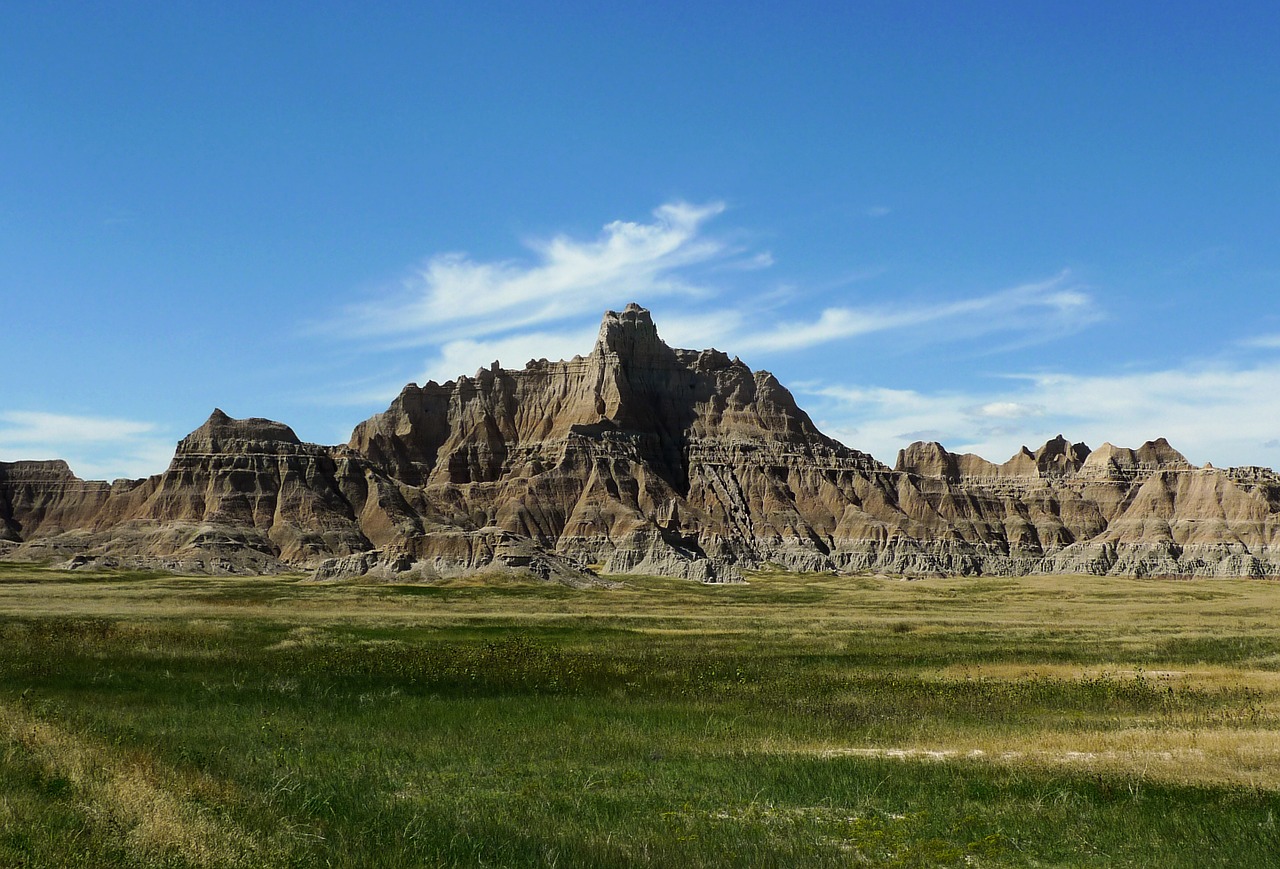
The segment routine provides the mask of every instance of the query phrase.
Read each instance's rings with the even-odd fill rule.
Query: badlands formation
[[[1134,450],[1105,445],[1094,450],[1058,437],[1034,452],[1025,448],[1003,465],[949,452],[937,443],[916,443],[900,452],[893,469],[822,434],[778,380],[718,351],[674,350],[662,342],[648,312],[634,305],[605,315],[593,352],[565,362],[531,361],[520,371],[494,367],[444,384],[408,385],[386,411],[358,425],[346,446],[302,444],[288,425],[261,419],[233,419],[219,411],[179,443],[168,470],[145,480],[83,481],[62,461],[0,463],[0,558],[211,573],[254,573],[307,569],[320,578],[355,576],[430,578],[483,570],[513,571],[574,584],[598,583],[597,574],[658,574],[704,581],[732,581],[745,569],[774,563],[785,568],[917,575],[1079,573],[1139,576],[1272,576],[1280,573],[1280,475],[1263,468],[1194,468],[1162,438]]]

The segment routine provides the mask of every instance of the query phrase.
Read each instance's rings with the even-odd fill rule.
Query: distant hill
[[[451,575],[483,569],[515,571],[577,584],[596,582],[595,573],[648,573],[708,581],[733,580],[741,569],[771,563],[798,570],[874,571],[901,574],[1017,574],[1063,572],[1126,575],[1270,576],[1280,574],[1280,476],[1266,468],[1196,468],[1162,438],[1130,450],[1106,444],[1096,449],[1058,437],[1034,452],[1025,448],[1003,464],[949,452],[938,443],[916,443],[901,451],[893,469],[822,434],[777,379],[717,350],[674,350],[662,342],[647,310],[634,305],[605,315],[592,353],[566,361],[531,360],[521,371],[492,367],[453,381],[407,386],[385,411],[358,425],[347,445],[303,444],[288,426],[265,419],[233,419],[219,410],[179,443],[168,470],[150,479],[110,483],[79,480],[62,461],[0,463],[0,555],[9,560],[49,559],[80,565],[149,567],[185,572],[240,573],[309,569],[321,577]]]

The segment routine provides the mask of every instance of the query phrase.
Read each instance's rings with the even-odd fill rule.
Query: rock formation
[[[532,360],[520,371],[491,367],[452,382],[407,386],[387,410],[357,426],[347,446],[303,444],[286,425],[262,419],[235,420],[216,410],[206,423],[181,441],[167,471],[146,480],[108,483],[79,481],[63,462],[0,463],[0,551],[8,558],[67,558],[72,565],[138,566],[200,572],[256,572],[314,568],[318,576],[431,577],[480,570],[512,571],[581,585],[596,574],[653,573],[706,581],[734,580],[742,569],[773,563],[789,568],[927,574],[1074,572],[1137,575],[1275,575],[1280,573],[1280,476],[1268,469],[1195,469],[1162,438],[1131,451],[1106,444],[1094,451],[1060,437],[999,464],[919,442],[901,451],[894,469],[823,435],[775,377],[716,350],[676,350],[663,344],[647,311],[633,305],[605,315],[593,352],[567,361]]]

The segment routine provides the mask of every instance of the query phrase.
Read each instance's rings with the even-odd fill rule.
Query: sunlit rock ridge
[[[915,443],[900,452],[893,469],[822,434],[777,379],[719,351],[672,349],[662,341],[648,311],[635,305],[605,315],[592,353],[566,361],[533,360],[519,371],[494,366],[443,384],[408,385],[385,411],[358,425],[346,446],[303,444],[288,426],[265,419],[233,419],[219,410],[179,444],[168,470],[150,479],[109,483],[79,480],[61,461],[0,463],[0,551],[6,559],[218,573],[312,570],[320,578],[351,576],[426,578],[486,570],[509,571],[577,584],[597,583],[599,574],[657,574],[706,581],[732,581],[745,569],[772,564],[795,570],[830,570],[914,575],[1076,573],[1140,576],[1272,576],[1280,574],[1280,475],[1266,468],[1196,468],[1162,438],[1132,450],[1105,444],[1096,449],[1058,437],[1034,452],[1025,448],[1003,464],[951,453],[938,443]]]

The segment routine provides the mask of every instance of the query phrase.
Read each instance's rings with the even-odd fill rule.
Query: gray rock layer
[[[1025,448],[1003,465],[922,442],[902,450],[893,469],[822,434],[776,378],[715,350],[675,350],[662,343],[648,312],[634,305],[606,314],[592,354],[563,362],[531,361],[521,371],[492,367],[444,384],[408,385],[386,411],[358,425],[346,446],[302,444],[288,426],[262,419],[235,420],[218,411],[180,443],[167,471],[150,479],[109,483],[80,481],[63,462],[0,463],[0,557],[74,559],[78,562],[220,573],[315,569],[318,576],[427,577],[494,568],[574,584],[590,584],[594,572],[660,574],[704,581],[735,581],[741,569],[773,564],[796,570],[826,569],[906,574],[1016,574],[1058,572],[1128,575],[1270,576],[1280,574],[1280,476],[1266,468],[1195,469],[1162,438],[1132,451],[1106,444],[1096,450],[1058,437],[1034,452]]]

